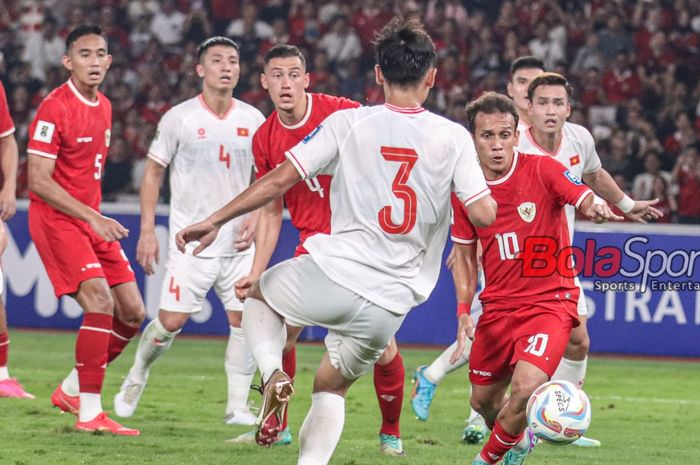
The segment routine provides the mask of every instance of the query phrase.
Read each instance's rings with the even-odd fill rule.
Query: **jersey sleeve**
[[[463,142],[459,150],[459,154],[453,178],[453,189],[459,199],[466,206],[491,193],[487,186],[482,170],[479,165],[475,147],[472,139],[465,129],[463,135],[459,135]]]
[[[154,137],[149,149],[148,157],[157,163],[165,167],[168,166],[177,152],[179,141],[179,136],[181,125],[181,121],[174,114],[172,110],[167,112],[160,120]]]
[[[543,156],[538,158],[538,173],[541,181],[545,189],[555,200],[561,206],[568,204],[573,205],[578,208],[581,203],[592,191],[586,186],[562,164],[555,159]]]
[[[327,118],[313,130],[299,143],[285,153],[286,158],[293,164],[303,179],[309,179],[321,174],[332,174],[334,163],[337,159],[339,154],[339,142],[337,134],[340,127],[345,122],[345,118],[338,117],[338,113],[334,113]]]
[[[594,138],[587,129],[580,127],[582,146],[582,154],[584,158],[584,162],[583,173],[586,174],[592,173],[598,170],[602,167],[602,163],[596,150]]]
[[[453,192],[451,195],[452,216],[451,235],[452,241],[459,244],[472,244],[476,242],[477,238],[476,231],[469,219],[465,208],[462,203]]]
[[[15,131],[15,127],[11,118],[10,112],[4,87],[0,81],[0,138],[7,137]]]
[[[62,142],[62,137],[63,111],[61,103],[55,99],[49,99],[43,101],[39,107],[32,123],[29,128],[29,140],[27,146],[27,153],[51,159],[57,159]]]

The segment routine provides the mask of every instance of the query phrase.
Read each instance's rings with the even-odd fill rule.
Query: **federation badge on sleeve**
[[[110,146],[111,136],[111,128],[110,130],[109,128],[105,130],[105,146],[108,147]]]
[[[565,177],[571,182],[576,185],[582,185],[582,181],[576,176],[568,170],[564,172]]]
[[[50,143],[52,139],[53,134],[55,130],[55,124],[41,120],[40,119],[37,123],[33,137],[33,139],[39,141],[39,142]]]
[[[520,204],[517,209],[520,216],[525,222],[530,223],[535,219],[536,213],[536,207],[535,203],[531,202],[525,202]]]

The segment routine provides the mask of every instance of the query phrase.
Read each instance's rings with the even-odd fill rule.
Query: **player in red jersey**
[[[520,464],[531,450],[532,441],[524,432],[526,428],[525,408],[528,398],[537,387],[551,378],[565,352],[571,329],[578,325],[577,304],[579,291],[571,274],[555,272],[545,277],[528,276],[523,270],[527,263],[527,240],[534,236],[552,239],[559,250],[571,245],[563,206],[570,203],[594,222],[620,219],[564,166],[552,158],[514,152],[518,137],[518,115],[511,99],[489,91],[467,107],[467,119],[474,138],[478,156],[493,197],[499,205],[496,221],[488,227],[475,229],[458,203],[453,202],[455,218],[452,234],[457,248],[455,265],[476,270],[476,239],[483,247],[482,263],[486,285],[481,295],[483,311],[475,331],[468,305],[459,308],[458,346],[452,358],[461,357],[467,337],[473,340],[470,363],[470,378],[473,388],[471,404],[483,417],[493,433],[473,464],[494,464],[505,455],[503,464]],[[467,276],[472,282],[471,289],[475,288],[476,272]],[[509,383],[511,387],[510,398],[505,396]]]
[[[304,55],[296,46],[278,45],[268,51],[265,57],[265,71],[261,78],[263,87],[268,90],[276,109],[254,135],[253,146],[258,178],[262,177],[286,160],[284,153],[310,134],[327,116],[338,110],[360,107],[359,103],[344,98],[306,92],[309,82]],[[387,455],[399,456],[404,455],[400,434],[399,423],[403,398],[404,378],[404,366],[394,338],[374,368],[374,384],[382,415],[382,425],[380,431],[380,450]],[[296,184],[284,196],[293,224],[300,232],[300,240],[295,252],[295,256],[307,253],[303,246],[304,240],[317,233],[330,234],[330,175],[321,175]],[[277,243],[281,226],[283,205],[282,197],[262,208],[256,236],[256,251],[251,274],[237,283],[239,297],[244,297],[247,290],[265,271]],[[288,340],[283,358],[284,370],[293,380],[296,366],[295,342],[302,328],[288,326]],[[287,428],[285,415],[283,428],[277,443],[289,443],[291,436]],[[232,441],[251,439],[250,435],[244,435]]]
[[[76,367],[56,389],[51,398],[53,404],[62,410],[79,415],[75,428],[80,431],[104,431],[119,435],[139,435],[139,430],[127,428],[110,419],[102,409],[101,394],[106,365],[117,357],[136,333],[146,313],[131,266],[118,241],[130,232],[116,220],[100,215],[101,179],[110,141],[111,119],[111,102],[98,90],[112,61],[103,32],[98,26],[84,25],[73,30],[66,38],[66,52],[61,62],[70,72],[69,80],[49,94],[40,105],[29,129],[28,157],[30,197],[29,230],[57,296],[70,295],[79,303],[85,314],[76,341]]]
[[[16,205],[16,199],[15,195],[18,158],[18,150],[16,141],[14,137],[15,128],[9,110],[4,87],[0,81],[0,174],[1,178],[0,183],[2,187],[0,191],[0,256],[4,251],[8,243],[7,233],[4,222],[14,216]],[[7,317],[4,302],[0,298],[0,397],[28,398],[33,399],[33,395],[25,391],[23,387],[16,379],[10,377],[7,365],[10,339],[8,334]],[[3,270],[0,266],[0,296],[4,290]]]

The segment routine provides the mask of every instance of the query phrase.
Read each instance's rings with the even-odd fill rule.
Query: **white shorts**
[[[579,289],[580,294],[579,295],[579,299],[577,303],[577,311],[578,315],[587,316],[588,313],[585,294],[578,276],[575,276],[575,284]]]
[[[201,311],[203,302],[209,290],[213,287],[226,310],[233,310],[242,311],[244,305],[236,298],[234,284],[237,280],[249,274],[253,261],[254,254],[250,253],[229,257],[202,258],[182,253],[177,250],[170,250],[161,292],[160,308],[167,311],[194,313]]]
[[[395,314],[375,304],[331,280],[317,265],[309,255],[302,255],[281,263],[266,271],[262,276],[260,282],[261,291],[266,301],[274,310],[285,318],[287,324],[294,326],[319,326],[329,329],[325,342],[333,367],[338,368],[345,379],[356,379],[368,371],[381,355],[403,322],[405,315]]]

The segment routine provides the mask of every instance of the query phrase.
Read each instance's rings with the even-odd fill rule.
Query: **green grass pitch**
[[[291,403],[290,420],[295,442],[291,446],[263,449],[256,446],[227,445],[223,441],[246,431],[244,427],[227,426],[223,422],[226,387],[223,360],[225,340],[179,338],[171,350],[152,368],[150,381],[135,416],[124,422],[127,426],[141,428],[142,436],[134,438],[76,433],[72,429],[75,418],[51,408],[49,395],[73,363],[74,334],[21,331],[15,329],[11,334],[10,369],[38,399],[32,400],[0,399],[0,465],[54,465],[209,464],[280,465],[295,464],[298,451],[297,433],[309,406],[311,382],[323,348],[316,345],[300,345],[298,352],[296,394]],[[620,464],[700,464],[700,363],[596,358],[590,358],[586,389],[593,406],[593,419],[589,435],[603,441],[603,448],[587,450],[573,447],[539,446],[525,463],[533,465]],[[438,354],[437,350],[403,349],[407,380],[401,428],[407,458],[382,457],[378,452],[379,413],[370,374],[357,382],[348,395],[346,425],[331,465],[426,464],[470,464],[480,447],[460,444],[460,435],[467,412],[468,388],[466,371],[462,370],[447,377],[438,389],[428,422],[417,422],[410,409],[410,377],[415,367],[429,362]],[[133,358],[135,347],[133,343],[108,370],[104,386],[104,408],[111,409],[114,396]],[[259,394],[251,391],[251,398],[259,403]]]

